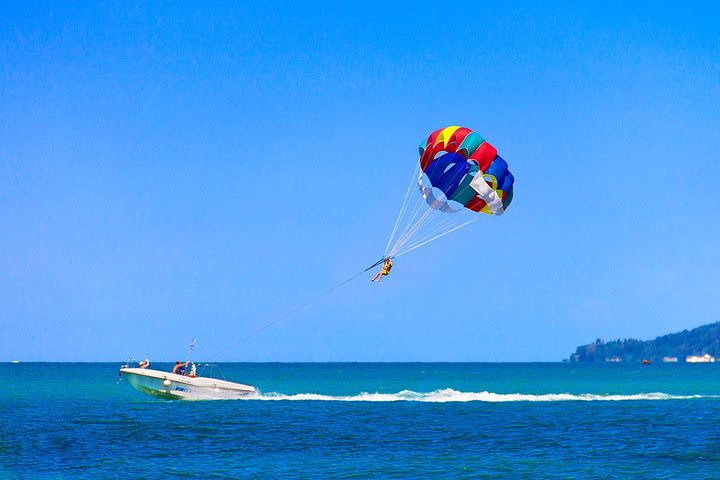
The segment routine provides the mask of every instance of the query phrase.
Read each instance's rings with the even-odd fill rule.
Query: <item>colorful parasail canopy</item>
[[[507,162],[497,154],[497,150],[479,134],[465,127],[451,126],[433,131],[424,143],[419,146],[420,155],[419,164],[425,175],[425,184],[420,177],[419,183],[421,191],[431,208],[447,211],[455,211],[461,206],[470,210],[483,213],[501,215],[512,202],[514,178],[509,171]]]
[[[497,150],[479,134],[466,127],[450,126],[433,131],[419,147],[420,158],[412,177],[397,219],[386,248],[385,257],[396,257],[415,249],[477,220],[476,212],[498,216],[503,214],[513,200],[514,177],[509,171],[507,162],[497,154]],[[412,185],[418,186],[420,195],[411,195]]]

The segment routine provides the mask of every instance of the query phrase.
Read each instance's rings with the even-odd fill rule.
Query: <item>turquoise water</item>
[[[263,392],[255,399],[205,402],[166,402],[141,395],[125,381],[116,384],[118,364],[20,364],[0,364],[0,377],[4,380],[0,395],[0,478],[367,478],[720,478],[720,365],[682,365],[464,364],[225,364],[222,371],[228,379],[257,386]]]

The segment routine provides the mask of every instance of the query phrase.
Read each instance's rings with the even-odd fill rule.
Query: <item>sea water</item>
[[[623,364],[601,365],[556,364],[410,363],[221,364],[226,379],[256,386],[262,393],[245,400],[188,402],[155,400],[134,390],[127,381],[116,383],[119,364],[0,363],[0,478],[74,479],[135,478],[596,478],[720,478],[720,365],[651,364],[646,366]],[[152,366],[169,370],[170,364]]]

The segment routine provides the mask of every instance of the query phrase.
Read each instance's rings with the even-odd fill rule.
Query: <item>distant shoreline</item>
[[[620,339],[607,342],[599,338],[589,344],[577,347],[574,353],[570,355],[569,362],[574,363],[692,363],[716,363],[716,358],[720,363],[720,321],[692,329],[660,336],[652,340]]]

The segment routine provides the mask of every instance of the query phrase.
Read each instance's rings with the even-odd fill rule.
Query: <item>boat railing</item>
[[[197,368],[197,376],[221,379],[227,381],[227,379],[219,365],[211,363],[191,362],[191,366],[193,363]],[[119,368],[140,368],[140,361],[134,358],[130,358]],[[188,367],[187,372],[192,371]]]
[[[215,373],[216,369],[218,373],[223,380],[228,381],[224,374],[221,368],[216,364],[208,363],[196,364],[200,367],[198,374],[200,376],[214,378],[218,378],[217,374]]]

